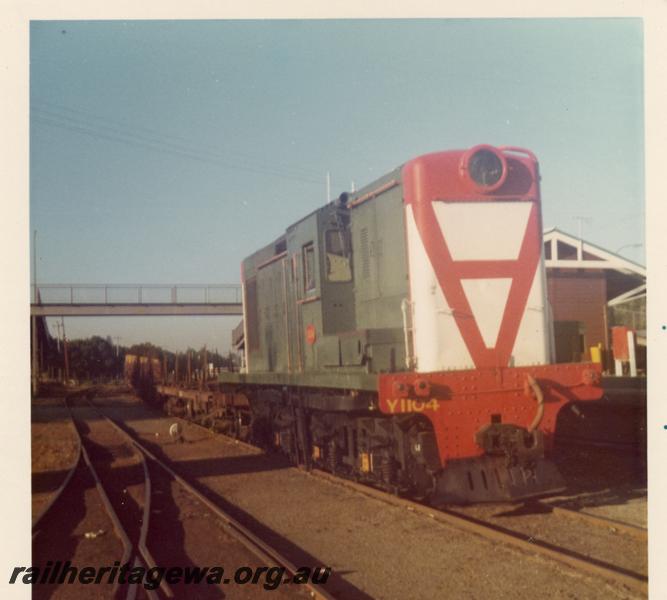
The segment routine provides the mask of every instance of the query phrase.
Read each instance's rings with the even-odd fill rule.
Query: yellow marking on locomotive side
[[[370,472],[372,468],[371,465],[371,457],[369,453],[360,453],[361,463],[360,468],[361,472],[366,473]]]
[[[418,399],[404,398],[397,399],[387,398],[386,402],[390,413],[423,412],[427,410],[436,412],[439,408],[439,402],[434,397],[427,401]]]

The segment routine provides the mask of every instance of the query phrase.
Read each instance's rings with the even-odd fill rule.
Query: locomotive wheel
[[[252,417],[249,427],[249,441],[254,444],[266,450],[272,448],[271,437],[271,422],[266,418],[261,416]]]
[[[433,475],[427,471],[424,465],[420,464],[413,464],[411,469],[410,476],[412,485],[411,496],[419,501],[427,501],[430,496],[432,495],[435,488],[435,481]]]

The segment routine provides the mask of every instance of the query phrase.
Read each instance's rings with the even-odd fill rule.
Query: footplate
[[[543,458],[538,458],[527,462],[520,461],[509,467],[505,457],[495,456],[484,456],[479,458],[450,461],[438,476],[435,493],[432,499],[433,503],[470,503],[512,501],[542,495],[559,492],[565,489],[564,479],[553,462]]]

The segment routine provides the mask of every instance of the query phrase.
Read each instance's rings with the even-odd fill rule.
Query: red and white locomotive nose
[[[422,372],[501,366],[543,365],[550,361],[551,340],[546,297],[544,268],[541,264],[541,219],[539,201],[537,161],[527,150],[479,145],[466,152],[444,152],[422,156],[406,164],[403,172],[412,323],[412,367]]]

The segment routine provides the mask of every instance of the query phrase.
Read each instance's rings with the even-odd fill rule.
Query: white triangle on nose
[[[512,278],[490,278],[488,279],[462,279],[461,283],[480,333],[487,348],[492,348],[496,346],[499,330],[501,325],[512,282]]]
[[[433,202],[435,214],[452,257],[453,261],[476,260],[517,260],[525,234],[532,205],[532,202],[494,202]]]

